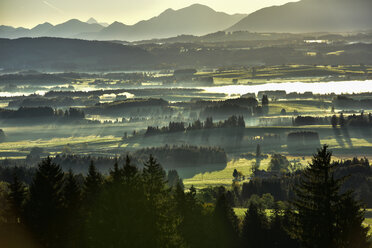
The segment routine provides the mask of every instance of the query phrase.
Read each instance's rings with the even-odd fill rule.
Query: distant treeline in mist
[[[186,145],[176,146],[178,145],[167,145],[159,147],[150,147],[137,150],[129,153],[134,163],[140,168],[144,161],[151,154],[157,157],[166,170],[189,167],[197,168],[198,167],[207,169],[211,165],[226,165],[227,161],[227,156],[225,151],[219,147],[210,147]],[[109,165],[115,162],[122,163],[126,160],[124,155],[115,157],[103,156],[89,156],[69,154],[58,154],[52,158],[52,161],[60,165],[65,172],[71,169],[77,172],[86,173],[89,163],[93,161],[98,170],[106,174],[109,170]],[[3,160],[0,164],[5,169],[8,167],[23,167],[24,165],[33,166],[41,161],[41,156],[46,156],[43,149],[38,148],[34,148],[23,162],[16,162],[13,164],[11,160]]]
[[[157,158],[162,165],[166,168],[171,168],[176,169],[180,167],[184,168],[187,167],[206,167],[209,165],[213,165],[222,164],[226,165],[227,161],[227,157],[225,151],[218,147],[201,147],[184,145],[180,146],[169,146],[167,145],[163,147],[154,147],[136,150],[133,154],[133,157],[138,161],[145,161],[148,156],[152,155]]]
[[[56,120],[82,119],[86,118],[84,112],[78,109],[74,108],[70,108],[64,111],[60,109],[54,109],[50,107],[20,107],[18,110],[0,109],[0,119],[22,119],[35,120],[36,118]]]
[[[341,96],[337,96],[333,101],[333,105],[338,108],[341,109],[371,109],[372,107],[372,98],[362,99],[359,100],[355,99],[352,98],[348,96],[340,95]]]
[[[32,97],[18,98],[17,100],[13,100],[8,103],[8,107],[10,108],[29,107],[36,107],[43,106],[56,108],[59,107],[82,106],[89,106],[97,104],[100,100],[98,96],[80,97],[74,97],[76,98],[68,97],[56,97],[50,98],[38,96],[34,96]]]
[[[160,127],[162,128],[149,126],[146,131],[145,136],[170,133],[197,130],[217,128],[245,128],[245,122],[243,116],[238,116],[232,115],[227,120],[221,121],[214,123],[212,117],[207,117],[205,121],[203,122],[198,119],[192,123],[190,123],[186,127],[184,122],[170,122],[168,126]]]

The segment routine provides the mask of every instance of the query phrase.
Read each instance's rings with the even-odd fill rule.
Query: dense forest
[[[151,154],[140,169],[134,165],[131,159],[127,156],[121,166],[116,160],[109,174],[102,175],[91,161],[87,175],[74,174],[72,170],[66,172],[49,157],[43,160],[34,170],[32,180],[27,183],[19,179],[15,170],[10,183],[1,183],[0,239],[5,247],[52,247],[357,247],[369,247],[368,228],[363,225],[364,215],[363,204],[354,199],[354,193],[348,189],[354,180],[349,179],[345,180],[345,176],[356,170],[372,170],[367,159],[331,163],[332,154],[325,145],[313,157],[309,167],[297,173],[291,181],[294,186],[291,193],[280,191],[286,183],[279,181],[266,182],[254,180],[243,185],[241,194],[239,184],[235,181],[231,189],[219,187],[212,190],[215,199],[209,203],[205,190],[197,191],[194,187],[184,190],[182,181],[173,169],[167,173]],[[242,220],[237,217],[232,207],[237,205],[236,197],[243,199],[251,198],[246,204],[247,210]],[[272,193],[277,200],[265,205],[261,203],[270,202],[267,192]],[[254,196],[262,194],[262,198]]]

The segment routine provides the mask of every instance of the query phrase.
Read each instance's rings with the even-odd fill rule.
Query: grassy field
[[[117,137],[111,136],[95,136],[91,135],[93,136],[78,137],[58,138],[48,139],[26,140],[14,142],[6,142],[0,143],[0,159],[10,158],[14,159],[18,159],[25,158],[29,152],[33,147],[38,147],[46,149],[51,155],[54,155],[63,152],[77,152],[81,153],[94,147],[94,149],[101,149],[116,148],[122,139]]]
[[[198,174],[191,178],[184,180],[184,184],[186,188],[193,186],[197,188],[203,188],[211,186],[221,186],[219,185],[227,186],[231,186],[233,177],[232,176],[234,169],[240,171],[247,177],[251,176],[252,170],[252,165],[254,162],[254,160],[241,159],[229,161],[225,169],[218,171],[202,173]],[[266,161],[261,163],[263,164],[269,162]]]
[[[193,177],[186,180],[185,178],[183,182],[186,188],[193,186],[197,188],[203,188],[223,185],[228,187],[231,186],[233,177],[232,175],[235,168],[242,173],[247,178],[240,183],[248,182],[250,177],[252,173],[252,167],[256,162],[254,159],[250,160],[243,158],[239,159],[234,159],[228,162],[227,166],[223,170],[211,172],[202,173],[198,174]],[[261,160],[259,169],[264,170],[268,168],[271,158],[270,156],[266,159]],[[300,160],[300,163],[305,166],[310,160],[310,157],[304,159],[303,161],[302,158],[291,156],[293,157],[287,157],[290,161],[294,159]]]
[[[234,159],[229,161],[226,167],[222,170],[204,173],[200,173],[191,178],[184,179],[183,182],[186,188],[193,186],[199,189],[209,187],[220,186],[222,185],[227,187],[231,186],[233,178],[232,174],[233,174],[234,169],[241,171],[246,178],[245,180],[240,183],[249,182],[249,178],[252,173],[252,167],[255,163],[254,159],[250,160],[242,158],[240,159]],[[296,162],[298,168],[305,168],[312,161],[312,156],[299,156],[287,155],[287,158],[291,163]],[[264,170],[268,168],[271,159],[271,155],[267,159],[261,160],[259,169]],[[352,157],[348,155],[338,155],[332,157],[333,161],[337,161],[347,159],[351,159]],[[370,159],[372,158],[366,156]],[[372,219],[372,213],[371,216]]]
[[[316,100],[303,100],[301,101],[282,101],[270,102],[269,109],[269,114],[272,115],[279,115],[282,109],[284,109],[289,113],[296,111],[299,113],[304,114],[316,114],[318,115],[331,114],[331,109],[332,103],[330,102],[320,102]]]

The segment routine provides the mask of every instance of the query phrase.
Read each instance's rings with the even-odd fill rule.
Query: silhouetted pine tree
[[[342,128],[346,126],[346,121],[343,115],[343,113],[341,113],[338,120],[338,124],[339,124],[341,128],[342,126]]]
[[[100,191],[102,187],[103,179],[102,175],[97,170],[94,164],[93,159],[90,164],[88,173],[85,179],[84,186],[85,201],[86,201],[88,205],[94,202],[95,199],[97,198]]]
[[[295,228],[297,236],[302,246],[307,247],[346,247],[356,238],[362,240],[360,247],[366,247],[363,242],[367,239],[366,234],[366,229],[362,228],[363,217],[359,206],[351,197],[346,194],[342,195],[339,191],[342,181],[334,179],[332,170],[334,165],[330,163],[332,154],[324,145],[313,158],[312,162],[304,172],[299,184],[296,189],[296,201],[293,203],[297,210],[296,217],[297,225]],[[350,226],[353,222],[353,227]]]
[[[143,178],[147,195],[147,197],[151,200],[155,195],[164,193],[166,189],[165,186],[166,183],[165,178],[166,173],[165,172],[161,166],[152,155],[150,155],[148,160],[144,164],[143,174]]]
[[[67,209],[72,209],[70,210],[78,209],[80,206],[81,202],[81,198],[82,192],[80,186],[77,181],[71,169],[70,169],[68,173],[66,173],[65,178],[65,180],[63,190],[64,207]]]
[[[333,128],[336,128],[338,123],[338,119],[336,115],[333,115],[331,118],[331,124]]]
[[[237,247],[239,242],[239,236],[238,219],[232,207],[230,206],[225,194],[226,193],[221,193],[217,200],[213,215],[214,221],[214,227],[211,227],[214,229],[215,239],[212,245],[214,247]]]
[[[370,236],[368,235],[369,227],[363,225],[365,217],[365,210],[362,210],[362,205],[354,200],[350,192],[344,195],[340,203],[340,207],[338,215],[339,217],[337,221],[338,228],[339,232],[338,238],[336,241],[337,247],[344,248],[350,247],[357,248],[362,248],[371,247],[369,242]]]
[[[198,247],[202,248],[210,245],[210,241],[211,239],[209,231],[211,228],[208,217],[203,214],[203,208],[200,202],[196,198],[196,189],[192,186],[186,194],[183,188],[181,185],[178,185],[175,190],[174,197],[177,212],[180,217],[180,222],[178,228],[180,234],[186,243],[187,247]]]
[[[86,229],[87,247],[179,247],[181,240],[177,232],[177,225],[178,221],[177,217],[174,213],[171,199],[170,192],[166,187],[163,170],[152,156],[146,164],[143,175],[139,172],[135,173],[137,169],[131,165],[129,156],[121,173],[122,179],[118,184],[106,183],[96,203],[93,207],[92,212],[88,217]]]
[[[169,170],[168,172],[167,179],[169,187],[175,188],[179,186],[183,189],[184,187],[182,179],[180,178],[177,171],[175,170]]]
[[[108,182],[99,187],[99,193],[95,199],[93,204],[87,217],[87,222],[85,230],[86,247],[150,247],[153,243],[152,237],[149,238],[148,229],[153,224],[148,222],[148,214],[146,210],[148,207],[144,191],[143,182],[139,173],[134,173],[135,170],[130,163],[129,157],[121,173],[117,162],[115,162],[115,167],[111,174],[111,178],[116,178],[116,183]],[[90,174],[90,188],[96,188],[98,180],[92,180],[97,177],[98,173],[93,173],[93,167]],[[120,182],[118,175],[120,171]]]
[[[243,247],[250,247],[254,248],[259,247],[267,247],[269,238],[268,231],[268,221],[266,215],[263,210],[258,208],[258,207],[255,203],[251,203],[245,215],[243,222],[242,230],[241,235],[242,243]]]
[[[138,168],[135,166],[131,164],[131,160],[129,156],[127,154],[126,159],[126,161],[124,165],[122,173],[123,177],[125,183],[131,183],[132,180],[136,179],[136,178],[138,175]]]
[[[122,169],[120,169],[118,163],[118,159],[116,158],[115,157],[114,168],[113,170],[110,170],[110,174],[111,182],[114,184],[118,184],[122,182]]]
[[[8,198],[9,196],[9,201],[11,209],[11,213],[10,213],[14,218],[14,223],[18,223],[22,222],[21,217],[23,216],[23,212],[24,204],[27,192],[25,185],[20,181],[19,181],[18,177],[15,173],[13,177],[13,182],[9,185],[10,191]]]
[[[80,247],[81,233],[83,223],[83,219],[81,211],[82,198],[82,194],[80,186],[77,181],[71,169],[65,176],[63,191],[64,214],[63,225],[64,231],[60,234],[64,236],[63,241],[66,247]]]
[[[270,221],[270,227],[268,240],[269,242],[268,247],[276,247],[281,248],[279,247],[294,248],[299,247],[299,245],[297,241],[290,236],[289,231],[291,230],[290,225],[290,220],[292,213],[287,210],[284,211],[279,209],[278,205],[276,204],[275,203],[274,212]]]
[[[261,158],[261,148],[260,144],[257,144],[256,149],[256,158]]]
[[[268,105],[269,103],[268,96],[267,95],[263,95],[262,98],[262,103],[263,107],[264,105]]]
[[[161,247],[165,244],[180,245],[182,240],[178,233],[179,218],[176,214],[175,207],[171,197],[171,192],[165,180],[166,173],[161,166],[151,154],[148,160],[144,163],[143,176],[142,174],[143,179],[145,194],[149,204],[146,210],[146,214],[148,215],[149,233],[153,241],[154,247]]]
[[[61,228],[63,208],[63,177],[64,175],[60,166],[52,162],[51,158],[47,157],[46,159],[42,160],[38,167],[33,181],[30,187],[30,196],[29,200],[26,204],[26,215],[25,219],[26,223],[33,232],[43,246],[48,247],[58,247],[58,244],[62,244],[61,235]]]
[[[340,184],[340,181],[334,179],[331,173],[331,152],[328,151],[326,145],[321,149],[318,152],[313,158],[309,168],[305,169],[303,173],[303,177],[296,189],[296,193],[297,197],[295,202],[295,206],[298,210],[297,218],[298,224],[298,237],[302,245],[306,247],[335,247],[334,241],[336,232],[335,226],[336,218],[335,211],[338,207],[339,201],[338,192]]]

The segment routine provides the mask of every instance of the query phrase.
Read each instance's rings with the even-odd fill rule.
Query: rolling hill
[[[46,71],[51,70],[63,71],[67,70],[71,71],[76,70],[90,71],[94,70],[98,71],[108,69],[117,70],[140,69],[150,64],[154,64],[154,56],[139,47],[127,46],[115,43],[100,41],[89,41],[72,39],[52,38],[44,37],[40,38],[1,39],[0,40],[0,68],[11,69],[37,69],[42,68]]]
[[[371,13],[372,7],[372,0],[300,0],[302,1],[288,3],[281,6],[273,6],[259,10],[249,15],[231,27],[226,31],[241,31],[264,32],[336,32],[353,31],[372,30],[372,17]]]

